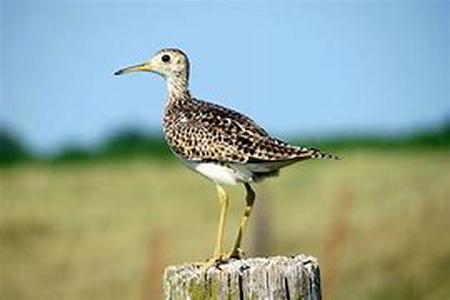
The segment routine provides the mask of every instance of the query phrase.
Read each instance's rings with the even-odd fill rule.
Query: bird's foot
[[[225,256],[229,259],[242,259],[245,255],[244,251],[240,248],[233,248],[230,253]]]
[[[230,253],[226,254],[220,254],[213,257],[203,262],[200,262],[196,264],[201,268],[205,270],[210,268],[213,267],[220,269],[220,266],[227,263],[231,260],[241,259],[243,258],[245,254],[242,249],[238,248],[237,249],[233,249]]]
[[[212,267],[215,267],[220,269],[220,265],[227,263],[230,259],[230,258],[228,255],[224,254],[219,254],[203,262],[201,262],[197,264],[200,268],[204,269],[208,269]]]

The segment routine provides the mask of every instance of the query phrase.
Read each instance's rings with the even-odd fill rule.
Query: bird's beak
[[[135,72],[153,72],[153,69],[150,63],[144,63],[142,64],[136,65],[128,67],[126,67],[115,72],[114,75],[120,75]]]

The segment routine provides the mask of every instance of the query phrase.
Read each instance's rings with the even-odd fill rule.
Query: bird
[[[232,259],[241,259],[245,253],[241,248],[242,239],[255,202],[256,196],[253,185],[267,178],[279,175],[280,169],[301,161],[312,159],[340,159],[335,155],[313,148],[293,145],[272,136],[264,129],[249,117],[235,110],[210,102],[198,99],[192,96],[189,87],[189,79],[190,65],[188,57],[182,50],[175,48],[165,48],[155,53],[147,62],[119,69],[113,75],[121,75],[136,72],[152,72],[160,75],[166,80],[168,95],[163,118],[163,132],[170,149],[186,166],[207,178],[215,184],[220,205],[220,214],[213,255],[211,259],[207,260],[209,265],[225,263]],[[224,238],[224,231],[229,202],[229,198],[223,185],[235,185],[242,184],[245,189],[245,208],[242,214],[237,234],[230,252],[224,253],[222,249]]]

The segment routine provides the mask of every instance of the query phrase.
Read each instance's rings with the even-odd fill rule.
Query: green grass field
[[[160,281],[162,266],[206,259],[212,253],[218,217],[218,208],[214,185],[173,161],[143,160],[51,165],[45,164],[22,165],[0,170],[0,299],[159,299]],[[450,299],[450,156],[448,151],[353,151],[341,154],[347,158],[341,161],[315,161],[300,163],[283,171],[281,177],[270,180],[260,185],[255,218],[251,219],[245,243],[247,254],[287,255],[306,253],[319,257],[322,269],[322,285],[326,299]],[[244,203],[242,187],[230,187],[231,205],[227,233],[227,247],[231,244]]]

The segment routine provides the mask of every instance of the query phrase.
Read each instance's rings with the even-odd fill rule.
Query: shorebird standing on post
[[[244,231],[255,201],[255,193],[251,185],[268,177],[277,176],[281,168],[303,160],[328,158],[333,159],[338,158],[331,154],[324,153],[317,149],[291,145],[271,136],[253,120],[237,111],[192,97],[188,89],[189,77],[189,62],[186,54],[178,49],[162,49],[153,56],[148,62],[122,69],[113,74],[118,75],[134,72],[151,72],[159,74],[167,80],[168,99],[164,115],[164,131],[165,137],[172,151],[190,168],[205,176],[215,183],[221,208],[217,235],[213,257],[209,262],[213,264],[225,262],[232,258],[238,258],[242,257],[241,243]],[[223,234],[229,201],[227,194],[222,185],[226,184],[234,185],[239,183],[243,184],[246,191],[246,204],[234,244],[230,252],[226,254],[222,251]]]

